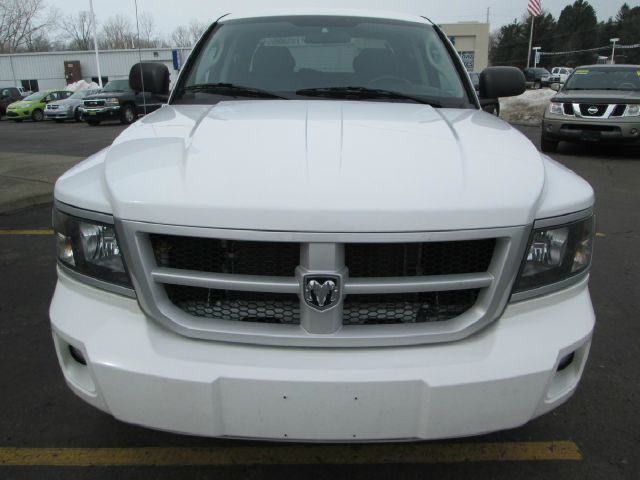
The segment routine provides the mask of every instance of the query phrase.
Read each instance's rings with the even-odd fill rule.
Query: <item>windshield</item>
[[[89,89],[85,89],[83,90],[79,90],[72,94],[69,98],[76,99],[81,99],[89,95],[92,95],[100,92],[100,90],[95,89],[93,90]]]
[[[220,95],[220,84],[246,87],[266,93],[289,99],[322,99],[318,92],[339,96],[341,90],[351,86],[349,99],[360,99],[357,95],[367,89],[383,90],[399,94],[394,97],[374,98],[378,101],[421,101],[445,106],[460,107],[472,106],[449,53],[441,39],[430,25],[389,20],[351,17],[315,16],[296,16],[235,20],[219,24],[190,61],[177,89],[173,101],[185,103],[213,103],[229,99],[229,95],[239,98],[256,98],[256,93],[246,97],[236,88],[225,96]],[[213,85],[217,90],[200,88]]]
[[[28,101],[36,101],[40,100],[46,96],[47,94],[47,92],[36,92],[24,98],[23,100]]]
[[[127,79],[123,79],[121,80],[113,80],[107,83],[102,92],[117,92],[130,91],[129,80]]]
[[[640,68],[636,67],[609,67],[607,68],[580,68],[574,71],[570,78],[566,82],[564,90],[632,90],[636,91],[640,90]]]

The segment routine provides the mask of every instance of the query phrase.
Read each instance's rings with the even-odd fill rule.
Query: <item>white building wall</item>
[[[77,51],[75,52],[54,52],[4,55],[0,55],[0,86],[21,85],[21,80],[38,80],[39,89],[62,88],[67,84],[65,77],[64,63],[68,61],[79,61],[83,78],[88,81],[98,76],[94,51]],[[178,72],[173,69],[172,49],[163,49],[121,50],[99,52],[101,75],[110,79],[118,79],[127,78],[131,67],[140,61],[140,55],[143,61],[151,61],[163,63],[169,68],[172,84],[177,77]],[[191,49],[178,49],[184,62]]]

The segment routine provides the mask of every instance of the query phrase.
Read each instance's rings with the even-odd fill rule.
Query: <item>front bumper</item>
[[[109,107],[80,107],[82,112],[87,120],[91,120],[92,119],[101,121],[108,120],[120,120],[120,106],[111,106]]]
[[[74,119],[74,109],[62,110],[51,110],[45,109],[44,113],[45,119],[49,119],[53,120],[58,119]]]
[[[549,139],[580,142],[640,143],[640,117],[618,117],[605,119],[599,118],[589,118],[565,115],[552,115],[547,112],[543,118],[542,127],[543,135]]]
[[[13,109],[7,109],[6,114],[6,116],[10,119],[30,119],[31,117],[32,110],[28,109],[19,109],[21,110]]]
[[[428,439],[466,436],[519,426],[565,402],[575,391],[586,361],[595,320],[586,281],[560,292],[508,306],[500,319],[478,333],[460,341],[422,346],[382,348],[301,348],[256,346],[190,339],[170,332],[145,316],[135,300],[98,290],[73,280],[61,271],[50,311],[54,340],[58,357],[68,386],[82,399],[121,420],[157,429],[204,436],[325,441],[358,441]],[[70,345],[83,352],[87,365],[77,362],[70,353]],[[573,352],[575,357],[568,367],[558,370],[561,360]]]

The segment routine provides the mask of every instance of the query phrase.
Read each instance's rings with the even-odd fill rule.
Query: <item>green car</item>
[[[45,105],[51,102],[64,99],[70,96],[73,92],[62,90],[47,90],[34,93],[19,101],[13,103],[8,106],[6,110],[7,118],[19,122],[25,119],[31,119],[34,121],[43,121]]]

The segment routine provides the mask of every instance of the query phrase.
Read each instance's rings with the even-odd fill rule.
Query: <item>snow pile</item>
[[[79,90],[92,89],[98,89],[100,88],[98,84],[94,82],[88,82],[84,80],[80,80],[66,86],[64,90],[75,92]]]
[[[546,88],[537,90],[527,90],[521,96],[500,98],[500,117],[509,123],[536,126],[541,124],[544,111],[548,105],[550,100],[557,92]]]

